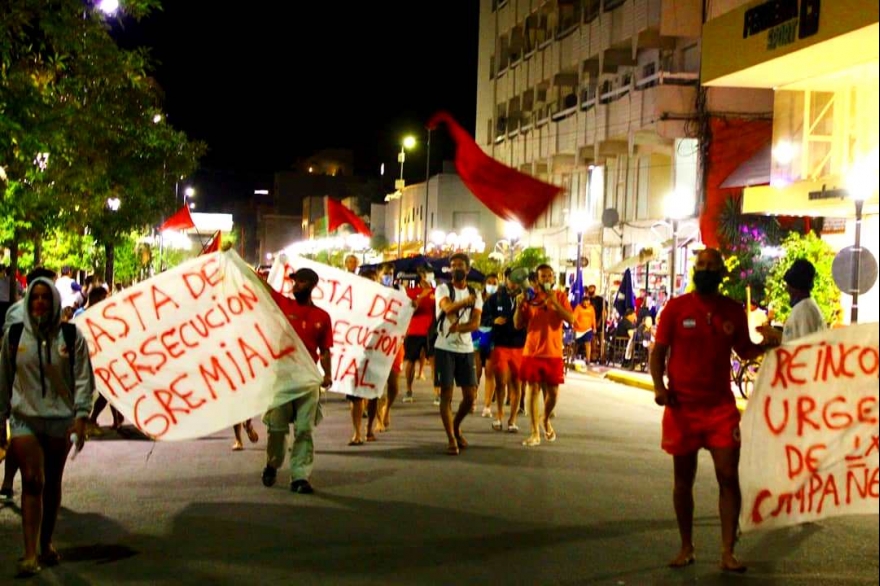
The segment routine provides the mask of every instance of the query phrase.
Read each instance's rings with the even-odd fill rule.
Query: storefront
[[[770,178],[770,185],[747,187],[743,194],[743,213],[819,217],[842,228],[835,232],[822,235],[837,251],[855,243],[856,196],[864,199],[861,245],[878,258],[878,147],[880,131],[880,73],[880,33],[876,0],[840,0],[822,3],[811,0],[774,0],[767,2],[750,2],[708,21],[703,30],[702,80],[706,86],[774,89],[774,102]],[[877,284],[859,299],[859,322],[878,321],[878,288]],[[843,295],[844,312],[848,320],[851,297]]]

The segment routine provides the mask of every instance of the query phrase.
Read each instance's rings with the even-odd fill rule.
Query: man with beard
[[[711,453],[720,490],[719,501],[722,541],[720,566],[723,571],[744,572],[746,567],[733,555],[741,503],[738,470],[740,450],[740,416],[729,382],[731,348],[743,359],[752,359],[762,354],[763,349],[750,340],[745,309],[738,303],[718,292],[726,268],[720,251],[706,248],[697,255],[693,276],[696,291],[669,300],[659,322],[650,364],[657,404],[665,407],[662,425],[662,449],[673,456],[674,476],[673,500],[681,541],[681,549],[668,565],[673,568],[686,567],[695,561],[695,550],[692,538],[694,504],[693,489],[697,468],[699,450],[704,447]],[[668,372],[668,386],[663,377]]]
[[[290,458],[291,476],[290,491],[301,494],[309,494],[314,492],[309,480],[313,466],[314,448],[312,429],[318,424],[320,392],[322,388],[306,389],[291,401],[268,411],[262,419],[268,430],[267,455],[267,464],[262,473],[262,481],[265,487],[272,487],[276,481],[277,469],[283,465],[290,423],[294,423],[294,437]],[[289,275],[294,282],[292,300],[271,289],[272,296],[293,327],[314,360],[320,363],[324,376],[321,387],[328,388],[332,385],[331,372],[332,323],[328,313],[314,305],[311,299],[312,291],[319,282],[318,274],[308,268],[302,268]]]

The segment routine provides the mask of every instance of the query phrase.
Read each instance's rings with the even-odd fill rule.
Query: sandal
[[[463,436],[457,436],[456,439],[458,446],[459,450],[467,448],[469,444],[468,443]]]
[[[510,433],[518,433],[519,429],[517,425],[515,424],[508,424],[508,427],[507,432]]]
[[[556,441],[557,437],[555,430],[551,430],[550,432],[545,434],[548,442],[552,442]]]
[[[532,447],[540,445],[541,441],[540,436],[531,436],[522,442],[522,445],[528,447]]]
[[[360,439],[353,439],[349,441],[348,445],[351,446],[359,446],[364,444],[364,440]]]
[[[17,572],[16,577],[22,578],[34,576],[40,572],[42,568],[41,568],[37,559],[33,558],[27,560],[23,559],[19,559],[17,565]]]
[[[451,445],[447,446],[446,454],[449,455],[454,455],[456,456],[460,454],[460,451],[458,446],[454,445]]]
[[[41,554],[38,558],[40,564],[45,567],[50,567],[57,566],[61,562],[62,558],[58,551],[53,548],[49,548],[48,550]]]
[[[492,429],[496,431],[501,431],[502,429],[502,424],[501,420],[494,420],[492,424]]]

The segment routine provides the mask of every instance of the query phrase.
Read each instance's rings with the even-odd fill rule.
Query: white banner
[[[740,479],[743,501],[740,525],[743,531],[781,527],[840,515],[880,513],[879,444],[880,428],[878,416],[878,325],[873,323],[832,330],[799,339],[768,352],[761,366],[757,383],[742,420],[742,448],[740,464]]]
[[[312,358],[256,273],[231,250],[198,257],[160,275],[126,289],[80,315],[75,321],[88,340],[97,390],[146,435],[161,440],[186,440],[214,433],[318,387],[322,378]]]
[[[381,396],[393,362],[400,349],[414,310],[405,292],[383,286],[378,283],[333,267],[301,257],[282,254],[277,257],[268,277],[268,284],[286,296],[292,296],[293,281],[288,276],[298,268],[311,268],[319,275],[320,281],[312,295],[314,303],[329,313],[333,326],[332,375],[333,385],[330,391],[368,398],[375,398]]]

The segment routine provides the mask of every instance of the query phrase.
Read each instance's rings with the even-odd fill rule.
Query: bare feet
[[[246,423],[244,427],[248,438],[251,443],[257,443],[259,439],[257,432],[253,429],[252,424]]]
[[[469,444],[468,443],[463,436],[459,434],[456,437],[457,444],[459,449],[463,449],[467,448]]]
[[[459,455],[460,451],[458,446],[457,443],[453,442],[453,443],[448,444],[446,452],[447,455]]]
[[[668,564],[668,568],[680,569],[692,565],[695,561],[695,556],[694,549],[691,545],[690,547],[683,547],[675,558],[672,559]]]
[[[726,572],[745,573],[748,567],[741,563],[732,552],[722,553],[720,565],[721,570]]]
[[[241,451],[243,450],[243,446],[241,442],[237,440],[233,443],[232,447],[232,451]]]
[[[368,433],[366,437],[366,441],[369,442],[374,442],[377,440],[376,436],[372,433]]]

